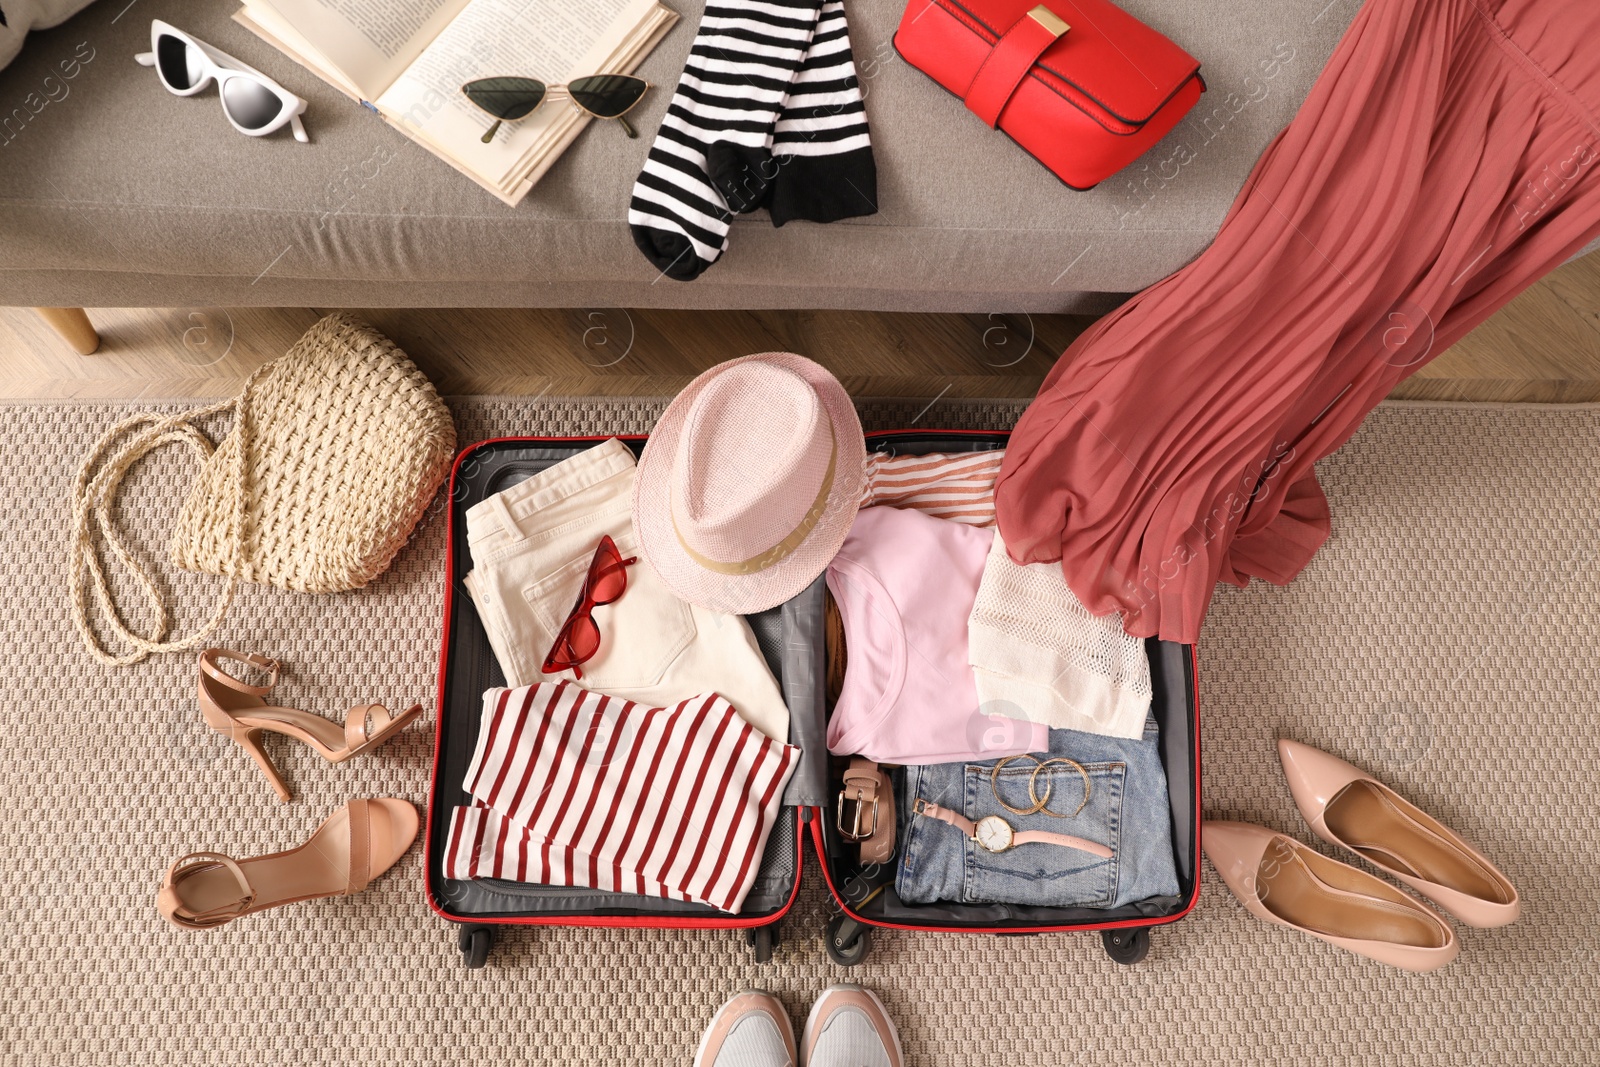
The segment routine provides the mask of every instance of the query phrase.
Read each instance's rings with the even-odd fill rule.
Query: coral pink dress
[[[1251,576],[1285,584],[1303,568],[1330,532],[1329,512],[1312,464],[1341,446],[1391,388],[1600,233],[1600,0],[1367,0],[1295,119],[1264,153],[1210,248],[1187,267],[1145,290],[1078,339],[1058,362],[1012,436],[996,491],[999,529],[1017,562],[1060,561],[1072,590],[1096,614],[1123,611],[1130,634],[1193,642],[1218,580],[1243,585]]]

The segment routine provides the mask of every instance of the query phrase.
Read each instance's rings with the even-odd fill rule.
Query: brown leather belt
[[[894,795],[888,776],[874,761],[853,756],[844,774],[836,808],[836,827],[843,838],[858,845],[862,863],[887,863],[894,856],[896,824]]]

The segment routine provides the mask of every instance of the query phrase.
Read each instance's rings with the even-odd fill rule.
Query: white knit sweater
[[[1124,738],[1140,738],[1152,698],[1149,664],[1143,641],[1125,634],[1120,615],[1096,617],[1079,603],[1056,564],[1018,565],[1009,558],[998,532],[994,538],[969,621],[969,659],[974,671],[980,708],[991,714],[1027,719],[1050,726]]]

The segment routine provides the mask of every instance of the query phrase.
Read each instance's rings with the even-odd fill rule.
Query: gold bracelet
[[[1045,808],[1050,796],[1048,784],[1045,799],[1041,801],[1034,794],[1032,783],[1033,777],[1043,765],[1035,756],[1025,754],[1006,757],[998,761],[994,766],[991,773],[991,789],[997,803],[1011,813],[1024,816],[1037,813]],[[1026,758],[1033,760],[1038,765],[1029,780],[1029,797],[1035,801],[1035,806],[1031,809],[1023,809],[1011,806],[998,793],[998,776],[1002,768],[1013,759]]]
[[[1052,757],[1040,763],[1029,779],[1029,796],[1037,806],[1031,813],[1043,813],[1050,817],[1063,818],[1076,817],[1085,807],[1090,796],[1092,784],[1085,768],[1077,761],[1064,757]],[[1077,769],[1083,780],[1084,787],[1083,798],[1076,810],[1070,814],[1054,812],[1047,807],[1052,787],[1048,781],[1043,801],[1036,795],[1035,784],[1037,774],[1050,764],[1058,762],[1068,764]]]

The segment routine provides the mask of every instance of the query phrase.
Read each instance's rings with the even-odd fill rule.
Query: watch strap
[[[914,813],[942,821],[954,827],[966,837],[973,838],[977,831],[974,823],[959,813],[929,802],[919,797],[915,802]]]
[[[1099,843],[1071,835],[1039,830],[1013,831],[1013,847],[1033,843],[1045,844],[1076,849],[1090,854],[1109,859],[1113,854],[1110,848]],[[918,798],[915,803],[914,813],[942,821],[956,828],[966,837],[973,838],[976,834],[976,825],[961,814]]]
[[[1114,854],[1107,846],[1075,836],[1047,831],[1028,830],[1014,832],[1013,840],[1015,845],[1034,843],[1048,844],[1075,849],[1108,859]]]

